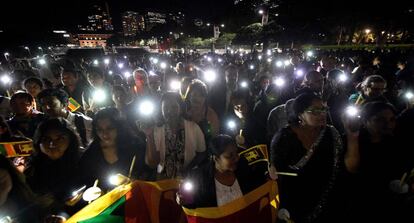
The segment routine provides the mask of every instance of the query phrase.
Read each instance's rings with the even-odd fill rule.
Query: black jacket
[[[119,173],[128,176],[128,173],[133,157],[136,156],[136,160],[132,174],[132,179],[141,179],[145,178],[145,155],[146,143],[139,138],[133,137],[122,141],[124,143],[118,145],[118,161],[112,164],[108,163],[105,159],[102,150],[98,141],[96,140],[91,143],[81,158],[80,163],[80,168],[79,177],[82,184],[92,185],[96,178],[99,180],[100,187],[103,189],[109,189],[114,187],[108,183],[108,179],[110,175]]]

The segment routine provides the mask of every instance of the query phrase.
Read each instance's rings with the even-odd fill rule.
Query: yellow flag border
[[[34,148],[33,141],[31,140],[24,140],[26,141],[10,142],[1,142],[0,145],[12,145],[14,154],[12,155],[14,156],[7,156],[8,158],[19,157],[26,157],[31,155],[31,153],[27,154],[18,154],[16,153],[16,149],[14,147],[15,145],[24,144],[31,144],[31,148],[32,152],[34,152]],[[5,155],[7,155],[6,153]]]
[[[179,182],[178,180],[163,180],[154,182],[144,181],[135,181],[129,184],[119,186],[86,206],[66,221],[66,223],[75,223],[95,217],[102,213],[105,210],[116,201],[124,196],[133,188],[135,184],[143,183],[148,184],[154,187],[160,191],[170,190],[176,188],[178,188]]]
[[[277,209],[279,205],[279,201],[278,190],[276,181],[270,181],[270,180],[258,188],[252,191],[246,195],[220,207],[212,207],[204,208],[188,209],[183,207],[185,214],[190,216],[206,218],[215,219],[220,218],[231,215],[245,208],[253,203],[257,201],[257,197],[261,197],[269,193],[269,189],[271,192],[270,196],[275,199],[271,199],[270,203],[273,207],[273,208]]]
[[[130,184],[120,186],[116,188],[110,192],[104,195],[86,206],[66,221],[66,223],[75,223],[95,217],[100,214],[106,209],[115,201],[121,198],[131,190],[134,183],[130,183]]]

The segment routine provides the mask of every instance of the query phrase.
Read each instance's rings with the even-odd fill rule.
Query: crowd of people
[[[28,156],[0,154],[0,217],[7,216],[15,222],[47,222],[53,216],[60,219],[67,218],[85,206],[88,202],[71,203],[73,190],[98,184],[105,192],[114,188],[107,179],[111,174],[120,174],[135,179],[150,181],[178,179],[193,183],[195,189],[189,192],[181,189],[177,196],[177,202],[187,208],[222,206],[243,196],[269,180],[277,180],[280,198],[279,221],[310,222],[361,222],[366,221],[411,222],[414,208],[414,147],[410,139],[414,128],[414,50],[343,50],[337,51],[319,50],[306,52],[294,49],[269,49],[262,52],[252,51],[229,50],[224,54],[207,53],[203,55],[194,50],[188,53],[168,51],[156,54],[131,55],[109,54],[103,57],[65,57],[57,59],[52,54],[30,59],[7,57],[1,60],[0,143],[6,144],[33,141],[33,152]],[[270,159],[263,165],[248,165],[248,161],[238,154],[242,151],[259,144],[267,145]]]

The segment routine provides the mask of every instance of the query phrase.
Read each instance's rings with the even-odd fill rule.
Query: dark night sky
[[[74,27],[78,24],[86,23],[86,17],[90,6],[97,2],[105,2],[102,0],[74,0],[70,1],[66,0],[47,1],[30,1],[12,0],[2,6],[0,13],[0,29],[6,30],[11,29],[16,30],[20,30],[24,27],[33,30],[46,30],[69,27]],[[154,9],[183,11],[190,17],[200,17],[206,19],[215,19],[225,16],[227,11],[232,10],[233,0],[130,0],[107,0],[110,7],[110,12],[115,22],[119,22],[120,18],[120,13],[127,10],[132,10],[139,11],[147,9]],[[326,0],[284,0],[285,3],[295,2],[303,7],[298,8],[298,13],[310,13],[314,12],[320,14],[340,12],[347,12],[351,13],[357,10],[363,10],[369,13],[386,14],[390,8],[394,8],[401,7],[401,2],[405,5],[414,3],[409,3],[405,0],[393,0],[386,4],[379,1],[367,0],[348,0],[344,1]]]
[[[29,41],[32,37],[37,36],[37,40],[44,40],[44,34],[55,29],[75,29],[78,24],[87,24],[87,16],[90,12],[91,6],[97,3],[104,6],[104,0],[71,0],[39,1],[5,0],[0,10],[0,30],[4,31],[0,36],[0,41],[6,44],[13,40],[19,43]],[[121,13],[127,10],[138,11],[144,11],[147,9],[160,10],[168,12],[173,11],[183,11],[186,15],[186,19],[193,18],[200,18],[206,21],[220,22],[225,17],[229,17],[230,14],[237,12],[233,5],[234,0],[107,0],[116,30],[120,30]],[[414,7],[414,1],[400,0],[393,0],[385,4],[379,0],[346,0],[340,1],[336,0],[282,0],[284,4],[294,6],[292,12],[295,15],[300,15],[305,22],[308,18],[317,16],[318,17],[330,16],[334,18],[347,14],[352,15],[358,13],[367,14],[367,17],[382,17],[386,19],[394,17],[397,11],[407,10]],[[232,20],[227,18],[226,22],[232,22]]]
[[[95,3],[103,2],[105,1],[93,1],[81,0],[63,1],[61,0],[48,2],[44,1],[10,1],[7,6],[2,6],[0,16],[1,21],[0,25],[0,29],[7,30],[11,29],[16,30],[26,27],[32,30],[38,29],[47,30],[65,27],[73,27],[79,24],[86,23],[89,8]],[[139,11],[147,9],[159,9],[169,11],[183,11],[191,17],[200,17],[210,19],[210,17],[221,17],[232,5],[234,0],[149,0],[145,1],[141,0],[108,0],[111,15],[116,22],[120,20],[120,13],[127,10]]]

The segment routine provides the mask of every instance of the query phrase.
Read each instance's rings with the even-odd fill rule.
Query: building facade
[[[107,40],[113,35],[111,34],[99,34],[91,33],[89,34],[77,34],[78,39],[80,47],[104,47],[104,49],[107,45]]]

